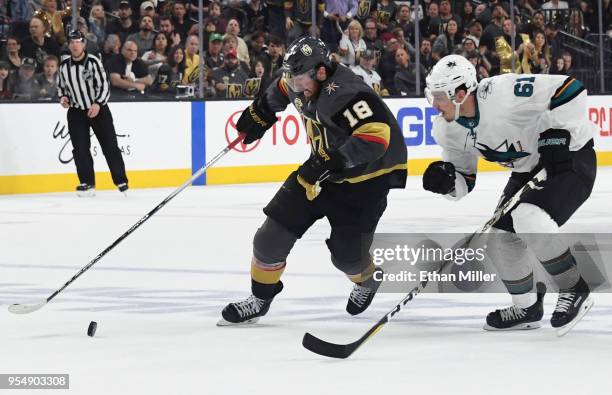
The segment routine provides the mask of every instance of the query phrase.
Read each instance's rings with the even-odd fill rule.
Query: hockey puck
[[[87,333],[88,336],[90,337],[94,337],[97,328],[97,324],[95,321],[91,321],[88,328]]]

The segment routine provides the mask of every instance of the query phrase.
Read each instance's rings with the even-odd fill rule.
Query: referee
[[[129,188],[123,159],[118,144],[112,116],[107,104],[110,95],[109,84],[106,73],[100,60],[96,57],[87,53],[85,49],[86,43],[83,34],[79,31],[71,31],[68,38],[71,56],[62,61],[59,70],[58,92],[60,103],[64,108],[68,108],[67,117],[69,133],[73,147],[73,155],[80,183],[76,189],[78,196],[95,196],[95,176],[92,156],[90,150],[91,143],[90,136],[90,127],[92,128],[101,147],[108,164],[114,183],[123,194]]]

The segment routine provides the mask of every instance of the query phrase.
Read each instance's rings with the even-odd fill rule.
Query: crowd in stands
[[[499,0],[422,0],[418,11],[411,2],[387,0],[316,0],[314,27],[310,0],[204,0],[203,21],[198,23],[198,0],[78,0],[76,27],[72,25],[71,2],[56,0],[0,0],[0,100],[57,100],[56,80],[59,63],[68,54],[66,37],[69,30],[78,29],[87,37],[87,51],[100,56],[110,77],[113,100],[200,96],[207,98],[252,98],[262,92],[279,73],[287,44],[303,35],[318,35],[328,44],[336,61],[349,67],[382,95],[402,96],[415,94],[418,72],[422,91],[427,73],[440,58],[453,53],[463,55],[475,65],[479,78],[510,72],[563,74],[572,75],[572,53],[563,48],[559,38],[559,29],[579,38],[599,31],[597,0],[575,0],[565,1],[515,0],[515,24],[511,24],[509,3]],[[612,7],[609,0],[603,0],[603,29],[612,37]],[[198,92],[200,75],[203,75],[204,92]],[[200,56],[200,32],[203,39],[204,54]],[[415,45],[416,23],[419,29],[419,44]]]

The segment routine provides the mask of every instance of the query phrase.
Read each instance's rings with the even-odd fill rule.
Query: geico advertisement
[[[286,111],[277,114],[278,120],[262,139],[250,145],[238,145],[234,150],[234,154],[224,159],[222,166],[281,164],[299,163],[309,155],[308,139],[299,115],[293,106],[289,105]],[[441,156],[441,149],[436,143],[432,135],[432,122],[438,112],[422,98],[406,99],[384,99],[396,118],[402,130],[407,147],[409,159],[420,158],[436,158]],[[245,107],[249,105],[250,101],[239,101],[235,102],[206,102],[206,146],[207,158],[215,155],[220,149],[237,136],[236,123]],[[590,96],[588,114],[590,120],[600,127],[600,133],[595,137],[597,151],[612,151],[612,96]]]
[[[56,103],[43,104],[0,104],[0,175],[69,173],[75,171],[71,142],[67,125],[66,110]],[[113,117],[119,146],[128,170],[177,169],[191,167],[191,108],[183,103],[110,103],[110,107]],[[91,151],[94,159],[96,171],[109,171],[97,140],[91,131]]]

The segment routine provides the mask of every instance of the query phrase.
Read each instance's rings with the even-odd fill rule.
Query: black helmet
[[[76,40],[77,41],[83,41],[84,43],[85,38],[83,34],[78,30],[72,30],[71,32],[70,30],[68,37],[68,41]]]
[[[331,65],[330,58],[330,52],[324,42],[317,38],[311,37],[303,37],[296,40],[290,44],[284,57],[283,66],[283,70],[293,76],[299,75],[316,69],[320,66],[324,66],[329,69]]]

